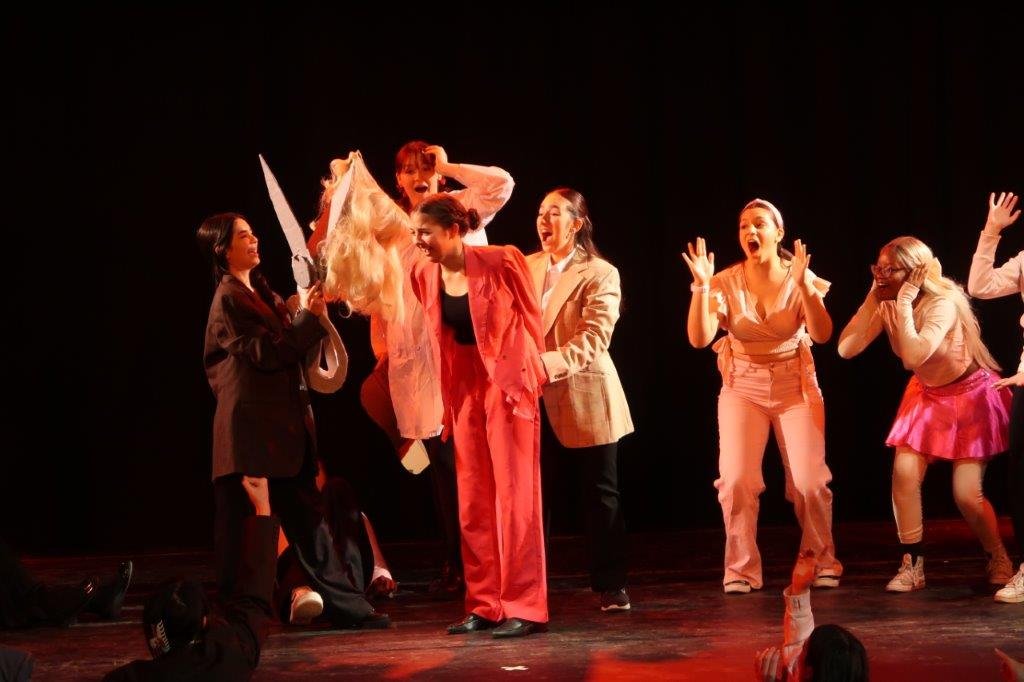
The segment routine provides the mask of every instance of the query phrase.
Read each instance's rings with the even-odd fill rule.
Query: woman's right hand
[[[698,286],[708,285],[714,273],[714,252],[708,254],[704,238],[698,237],[696,241],[696,247],[693,243],[687,242],[688,252],[681,253],[681,257],[689,268],[694,278],[694,284]]]
[[[313,286],[308,289],[298,289],[299,303],[301,309],[305,309],[317,317],[321,317],[326,311],[326,303],[323,296],[322,287],[322,283],[318,282]]]
[[[1020,215],[1021,210],[1013,211],[1020,196],[1011,193],[1001,192],[997,200],[994,192],[990,194],[988,215],[984,229],[986,233],[998,236],[1002,230],[1014,223]]]
[[[271,512],[268,481],[265,477],[252,477],[243,475],[242,480],[242,486],[254,508],[256,515],[265,516],[269,516]]]

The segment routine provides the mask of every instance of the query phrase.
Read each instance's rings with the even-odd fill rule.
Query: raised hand
[[[794,243],[794,254],[791,263],[791,274],[793,281],[798,284],[802,284],[811,259],[811,255],[807,253],[807,249],[802,240],[798,239]]]
[[[995,193],[990,194],[988,215],[985,226],[984,231],[990,234],[998,235],[1001,231],[1015,222],[1021,214],[1020,210],[1013,211],[1020,196],[1011,193],[1001,192],[997,200]]]
[[[681,253],[681,257],[689,268],[694,278],[694,283],[699,286],[703,286],[709,284],[711,279],[714,274],[714,254],[707,252],[706,244],[704,238],[698,237],[695,244],[688,242],[687,244],[688,252]]]
[[[792,595],[803,594],[808,590],[815,577],[816,563],[816,559],[813,550],[805,549],[800,553],[794,566],[791,579],[790,594]]]

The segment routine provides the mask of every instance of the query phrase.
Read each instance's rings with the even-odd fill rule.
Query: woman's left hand
[[[755,672],[755,678],[764,682],[774,682],[784,680],[786,676],[786,668],[782,658],[782,651],[777,647],[773,646],[760,651],[755,656],[754,668]]]
[[[431,145],[424,148],[423,154],[428,154],[433,156],[435,169],[439,166],[447,165],[448,161],[447,152],[439,145]]]
[[[806,247],[800,239],[794,241],[794,255],[791,264],[791,275],[794,281],[798,284],[802,284],[811,258],[807,251]]]
[[[998,389],[1009,387],[1024,387],[1024,372],[1018,372],[1018,373],[1009,377],[1000,380],[994,383],[994,387]]]
[[[920,289],[926,279],[929,267],[928,263],[917,266],[905,277],[904,283],[914,286]]]

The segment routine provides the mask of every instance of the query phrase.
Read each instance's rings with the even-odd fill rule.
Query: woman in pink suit
[[[413,213],[416,244],[428,257],[412,268],[412,288],[423,307],[441,370],[444,433],[454,436],[466,598],[467,617],[447,629],[451,635],[494,628],[494,637],[514,637],[545,630],[548,619],[539,462],[539,395],[546,376],[539,352],[544,346],[539,308],[524,257],[515,247],[469,246],[462,239],[479,225],[480,215],[451,196],[441,194],[428,197]]]

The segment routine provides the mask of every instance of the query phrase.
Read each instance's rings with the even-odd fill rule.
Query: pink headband
[[[767,208],[771,213],[778,227],[784,228],[784,225],[780,211],[770,202],[766,200],[758,198],[756,198],[747,203],[741,211],[741,214],[749,208],[760,207]]]

